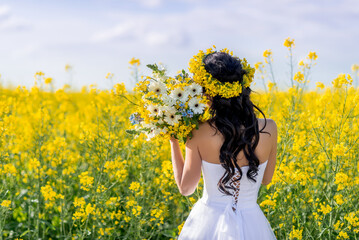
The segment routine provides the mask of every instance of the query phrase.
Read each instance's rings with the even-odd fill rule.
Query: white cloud
[[[193,3],[205,2],[205,0],[165,0],[136,0],[138,3],[145,7],[152,8],[158,8],[163,6],[164,4],[165,3],[174,4],[183,2],[189,4],[187,3],[195,4]]]
[[[163,1],[161,0],[137,0],[139,3],[146,7],[154,8],[156,7],[160,7],[158,6],[162,5]]]
[[[163,16],[159,17],[150,15],[141,16],[131,15],[126,15],[126,17],[121,17],[125,20],[119,20],[120,23],[111,28],[94,33],[89,40],[94,43],[122,41],[124,43],[136,42],[141,45],[152,46],[161,46],[165,45],[180,46],[186,45],[189,40],[188,34],[181,25],[177,24],[176,27],[173,27],[173,21],[167,16]]]
[[[30,25],[24,20],[23,19],[18,17],[12,16],[10,6],[6,5],[2,5],[1,7],[0,5],[0,30],[7,30],[16,31],[23,30],[27,29]]]
[[[162,45],[168,43],[170,39],[170,35],[168,33],[160,32],[150,32],[146,34],[145,39],[146,43],[153,46],[156,45]]]
[[[92,36],[89,41],[96,42],[101,42],[108,41],[114,39],[131,39],[135,36],[133,35],[139,35],[135,33],[136,29],[135,27],[136,27],[134,22],[128,21],[130,22],[126,22],[119,24],[112,28],[110,28],[106,30],[98,32],[92,35]]]
[[[29,56],[34,53],[38,50],[41,49],[40,46],[33,44],[30,43],[23,46],[20,46],[13,51],[11,56],[13,59],[17,59],[22,57]]]
[[[12,17],[5,21],[0,23],[0,30],[7,30],[16,31],[27,30],[30,26],[30,25],[26,23],[26,22],[19,18],[16,18]]]
[[[10,14],[10,7],[7,5],[4,5],[0,6],[0,20],[3,19],[7,18]]]

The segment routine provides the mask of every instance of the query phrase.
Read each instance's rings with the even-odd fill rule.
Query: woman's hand
[[[171,143],[172,142],[176,142],[177,141],[178,143],[178,139],[177,139],[172,136],[170,138]]]

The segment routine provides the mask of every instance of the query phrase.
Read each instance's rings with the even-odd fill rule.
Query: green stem
[[[293,60],[292,55],[292,49],[291,47],[289,48],[290,54],[290,64],[291,74],[290,78],[291,82],[291,87],[295,86],[294,85],[293,78],[293,62],[292,58]]]
[[[118,96],[123,97],[128,101],[133,104],[137,106],[141,106],[137,104],[128,99],[126,96],[122,95],[118,95]]]
[[[277,84],[275,80],[273,69],[271,62],[272,61],[269,61],[269,65],[272,78],[273,81],[275,85],[276,89],[277,91],[278,89],[278,88]]]

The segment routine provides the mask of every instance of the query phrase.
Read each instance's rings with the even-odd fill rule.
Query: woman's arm
[[[171,152],[173,169],[175,180],[179,189],[180,193],[185,196],[191,195],[195,190],[197,186],[201,176],[201,163],[202,165],[201,159],[198,148],[196,135],[194,133],[192,139],[187,139],[186,144],[186,157],[184,161],[178,140],[172,137],[171,137],[170,141],[171,145]]]
[[[267,185],[271,182],[275,169],[276,162],[277,148],[277,127],[276,123],[272,120],[268,121],[268,130],[265,130],[271,133],[271,140],[272,146],[265,172],[263,177],[262,182],[263,185]]]

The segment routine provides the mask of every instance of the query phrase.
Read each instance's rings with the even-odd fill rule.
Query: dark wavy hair
[[[250,100],[251,89],[248,87],[242,90],[242,93],[235,97],[228,98],[224,98],[218,95],[213,97],[207,96],[212,102],[209,110],[212,118],[208,120],[209,125],[216,130],[215,134],[219,131],[223,134],[224,140],[220,150],[220,159],[221,165],[225,168],[225,172],[218,183],[219,190],[228,195],[233,195],[226,189],[234,189],[232,181],[228,185],[235,173],[235,168],[239,170],[240,176],[236,181],[239,181],[242,177],[242,172],[237,163],[237,155],[243,150],[245,156],[249,163],[249,169],[246,176],[252,181],[256,182],[255,178],[258,174],[259,160],[254,152],[259,142],[259,132],[270,133],[263,131],[267,123],[264,113]],[[226,82],[243,81],[243,76],[246,72],[238,59],[224,52],[216,52],[206,55],[203,60],[204,66],[208,73],[221,82]],[[259,131],[258,120],[254,111],[254,107],[263,115],[265,122],[263,128]],[[202,91],[206,92],[204,86]]]

